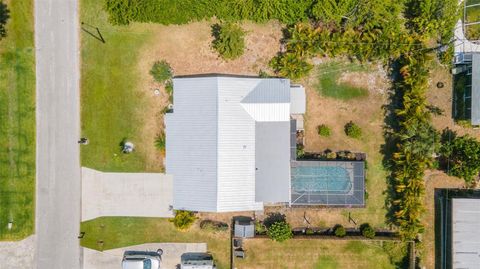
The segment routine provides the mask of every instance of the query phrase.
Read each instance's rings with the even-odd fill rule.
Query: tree
[[[275,57],[271,60],[269,64],[272,69],[278,74],[283,77],[289,78],[293,80],[297,80],[307,75],[313,66],[309,63],[302,57],[294,53],[288,53],[281,54]]]
[[[6,31],[6,27],[5,27],[7,22],[10,17],[10,12],[6,4],[1,1],[0,2],[0,40],[5,37],[6,37],[7,33]]]
[[[187,229],[195,222],[196,218],[193,212],[189,211],[181,210],[176,210],[175,213],[175,217],[168,220],[173,223],[175,227],[181,230],[185,230]]]
[[[171,66],[164,60],[161,61],[156,61],[153,65],[150,71],[150,73],[156,81],[160,83],[164,83],[171,80],[173,74]]]
[[[367,238],[372,239],[375,237],[375,230],[367,223],[365,223],[360,226],[360,230],[363,236]]]
[[[474,178],[479,175],[480,169],[480,142],[473,138],[467,135],[461,136],[457,136],[455,132],[450,131],[449,129],[444,129],[442,136],[442,146],[440,151],[441,157],[441,162],[443,167],[449,175],[457,176],[464,179],[468,185],[472,183]]]
[[[282,242],[291,238],[292,237],[292,233],[290,225],[287,222],[283,221],[279,221],[274,223],[269,227],[267,231],[267,235],[273,240],[278,242]]]
[[[216,24],[212,26],[212,34],[214,37],[213,44],[213,48],[219,53],[222,58],[230,60],[235,59],[239,57],[244,53],[245,45],[244,36],[245,38],[245,33],[241,27],[232,23],[228,22],[221,25]]]

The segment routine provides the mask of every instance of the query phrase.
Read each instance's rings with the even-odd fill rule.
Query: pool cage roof
[[[365,203],[364,197],[365,191],[365,166],[364,161],[329,161],[303,160],[301,161],[292,161],[291,198],[291,205],[322,205],[344,207],[363,207]],[[340,176],[327,172],[332,169],[344,174],[344,176]]]

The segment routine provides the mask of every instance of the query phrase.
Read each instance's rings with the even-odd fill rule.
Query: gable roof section
[[[174,175],[174,208],[198,211],[223,212],[228,211],[257,210],[262,208],[263,204],[255,201],[255,195],[256,121],[289,121],[290,111],[290,102],[289,81],[284,79],[269,79],[215,76],[217,77],[191,77],[174,79],[174,113],[166,115],[167,150],[166,173]]]

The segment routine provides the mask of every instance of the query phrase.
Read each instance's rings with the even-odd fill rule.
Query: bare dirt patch
[[[138,109],[144,121],[141,133],[144,145],[139,145],[143,150],[147,160],[147,169],[154,169],[163,166],[164,153],[154,147],[155,138],[164,130],[163,110],[168,104],[168,95],[164,90],[164,85],[155,82],[148,72],[156,60],[165,60],[172,66],[175,75],[186,75],[212,73],[224,73],[246,75],[257,75],[260,69],[267,70],[269,61],[279,51],[282,25],[274,22],[263,24],[243,23],[242,27],[247,33],[245,41],[247,46],[244,55],[234,61],[226,61],[220,58],[216,52],[210,47],[213,39],[211,35],[211,25],[216,22],[198,22],[185,25],[173,25],[169,26],[157,25],[151,25],[155,37],[144,45],[140,54],[138,68],[140,74],[139,93],[147,97],[145,107],[139,107]],[[161,95],[154,95],[154,89],[160,89]]]
[[[435,128],[440,131],[446,128],[449,128],[455,131],[460,135],[468,134],[480,140],[480,129],[476,129],[465,127],[455,123],[452,112],[453,93],[452,76],[448,69],[437,64],[432,70],[429,82],[429,89],[427,93],[427,101],[432,105],[440,108],[444,111],[444,115],[432,116],[432,122]],[[444,82],[444,88],[437,88],[437,82]]]
[[[361,88],[366,89],[372,94],[379,94],[384,95],[388,88],[386,78],[386,72],[380,67],[374,72],[345,72],[341,75],[337,81],[339,83],[345,84],[357,88]]]
[[[216,22],[197,22],[186,25],[158,26],[155,30],[155,34],[156,38],[146,46],[141,56],[140,62],[147,71],[156,60],[164,59],[172,65],[175,75],[186,75],[212,73],[224,73],[248,75],[257,75],[260,69],[268,69],[268,63],[276,54],[280,47],[280,40],[282,37],[282,25],[276,22],[272,22],[261,24],[245,23],[241,24],[242,28],[247,32],[245,39],[246,44],[245,49],[245,53],[237,59],[230,61],[226,61],[219,57],[217,53],[211,48],[211,43],[213,39],[211,32],[211,25]]]

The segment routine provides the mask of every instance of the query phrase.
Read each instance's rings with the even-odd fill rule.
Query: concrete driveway
[[[35,239],[35,234],[20,241],[6,242],[0,242],[0,269],[4,269],[19,268],[19,266],[23,268],[34,268]]]
[[[82,221],[104,216],[127,216],[150,217],[172,217],[173,213],[171,209],[172,202],[173,180],[171,176],[159,173],[106,173],[83,167],[82,170]]]
[[[153,243],[151,244],[145,244],[128,247],[109,250],[101,252],[90,249],[84,248],[83,255],[84,269],[117,269],[121,268],[121,264],[123,253],[127,250],[137,250],[141,251],[146,250],[151,251],[155,251],[159,248],[163,250],[162,261],[161,268],[170,269],[176,269],[178,264],[180,264],[180,258],[183,253],[192,252],[207,252],[207,247],[206,243]]]

